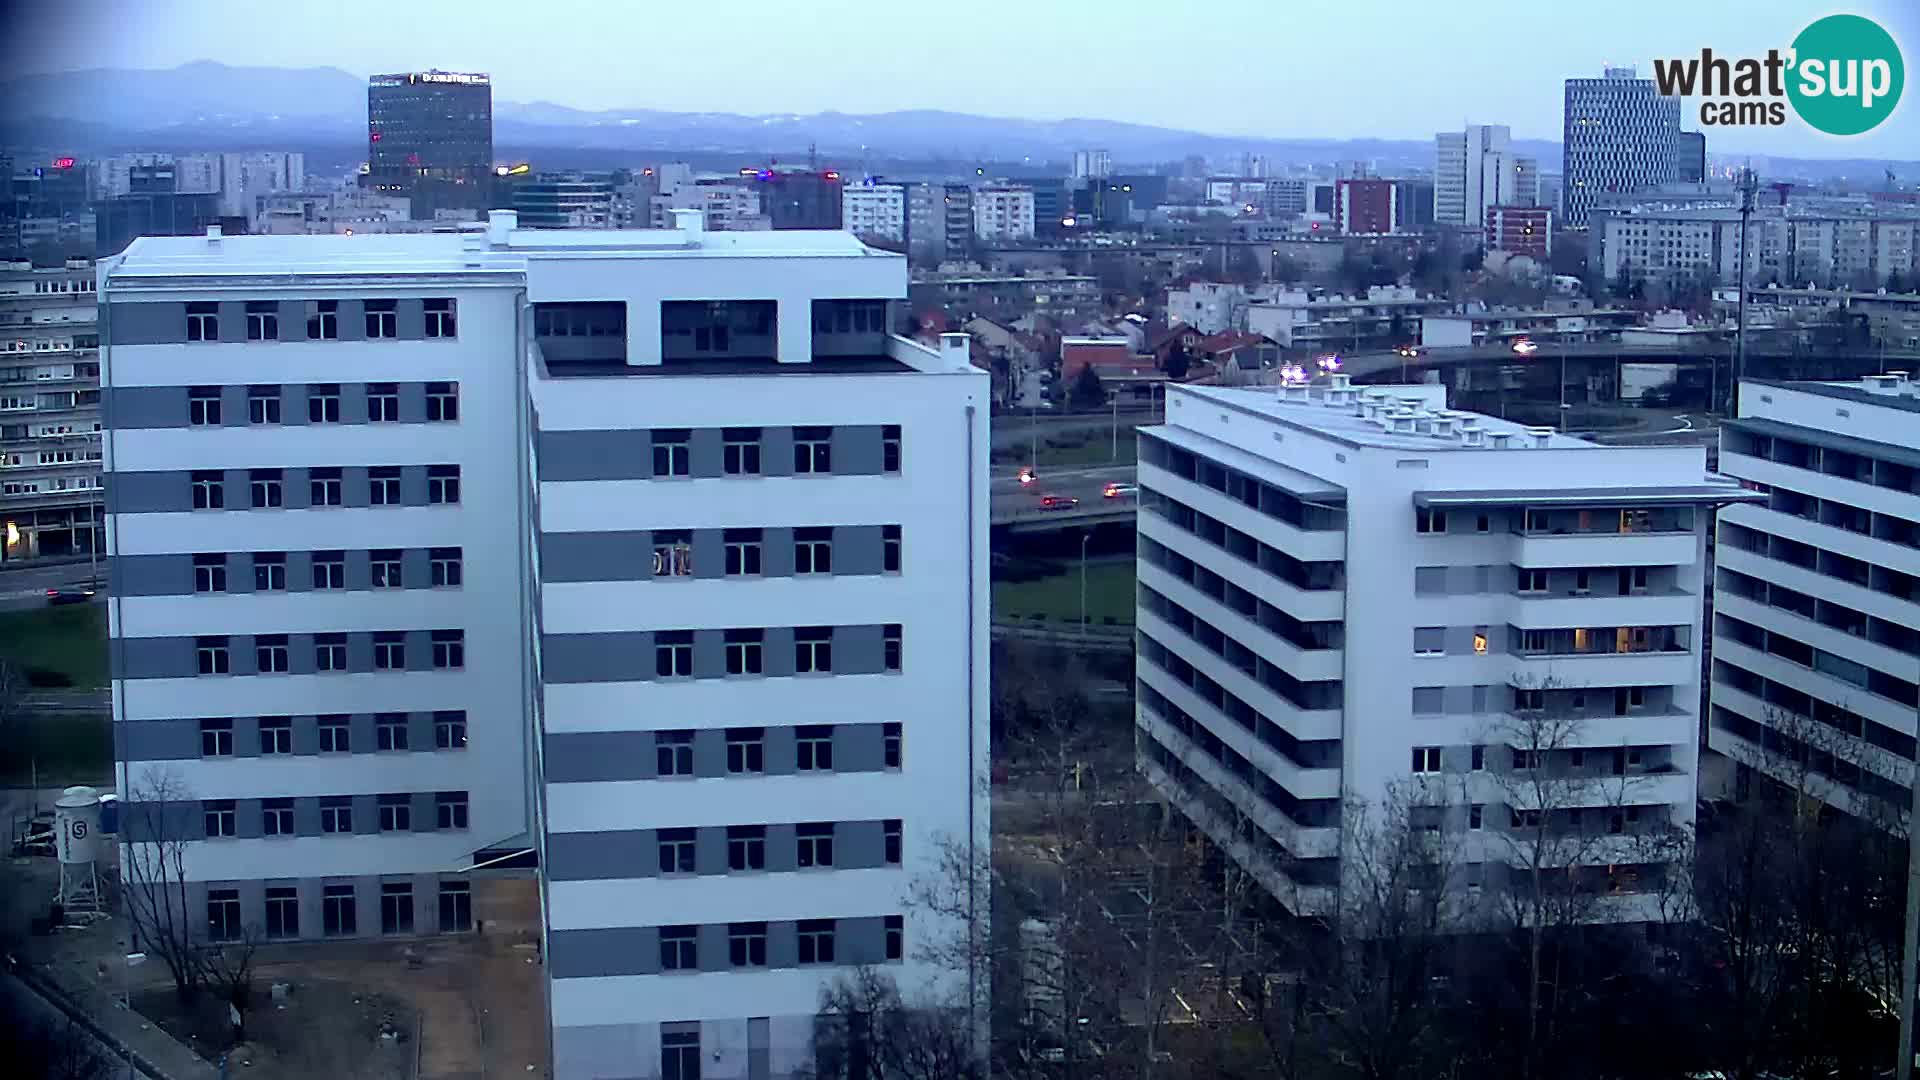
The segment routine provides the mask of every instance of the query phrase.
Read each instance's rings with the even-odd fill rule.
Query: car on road
[[[49,605],[60,605],[89,602],[95,595],[97,590],[90,584],[81,583],[75,583],[47,589],[46,594]]]
[[[1071,496],[1049,494],[1041,497],[1039,507],[1042,511],[1055,511],[1068,510],[1077,506],[1078,499]]]
[[[1138,496],[1139,489],[1137,484],[1121,482],[1109,482],[1105,487],[1103,493],[1106,499],[1117,499],[1134,498]]]
[[[1033,467],[1024,467],[1019,471],[1018,480],[1022,485],[1030,484],[1034,482],[1038,479],[1038,473]]]

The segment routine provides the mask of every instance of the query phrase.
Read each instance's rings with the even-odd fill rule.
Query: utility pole
[[[1088,547],[1091,537],[1091,526],[1083,531],[1080,565],[1080,631],[1085,634],[1088,625],[1087,612],[1087,569]]]
[[[1748,253],[1752,239],[1750,226],[1758,180],[1750,166],[1742,170],[1739,182],[1741,197],[1740,213],[1741,229],[1738,270],[1737,321],[1734,362],[1730,378],[1728,414],[1732,414],[1737,406],[1738,384],[1744,373],[1746,353],[1746,315],[1748,284]]]
[[[1109,459],[1117,462],[1118,456],[1117,413],[1118,413],[1119,393],[1117,389],[1111,394],[1112,408],[1112,447]]]

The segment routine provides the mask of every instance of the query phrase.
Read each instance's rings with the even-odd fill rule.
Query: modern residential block
[[[541,868],[555,1077],[639,1075],[787,1076],[807,1067],[820,988],[855,964],[883,966],[914,1000],[964,1003],[965,980],[917,959],[916,946],[966,929],[908,909],[911,883],[941,867],[943,845],[985,842],[987,736],[987,375],[971,367],[963,334],[930,349],[890,333],[907,284],[905,261],[837,232],[708,233],[691,210],[669,231],[531,231],[497,210],[486,231],[455,235],[143,239],[105,268],[116,727],[127,821],[145,821],[142,781],[155,773],[176,780],[168,814],[186,830],[191,904],[206,905],[209,932],[261,922],[292,938],[467,930],[471,907],[445,900],[494,856],[533,849]],[[274,906],[290,894],[299,914],[290,933]]]
[[[1638,841],[1694,817],[1704,551],[1711,508],[1744,492],[1708,476],[1701,447],[1608,448],[1479,415],[1446,411],[1442,387],[1352,387],[1337,373],[1323,385],[1256,389],[1181,387],[1170,390],[1165,425],[1140,430],[1138,762],[1153,783],[1287,906],[1303,914],[1333,911],[1346,878],[1342,840],[1360,803],[1379,821],[1392,791],[1412,803],[1413,825],[1456,832],[1466,884],[1497,893],[1515,882],[1529,844],[1584,837],[1570,868],[1604,920],[1642,918],[1664,871]],[[1520,792],[1532,769],[1555,776],[1561,804],[1543,807]]]
[[[105,550],[99,540],[102,520],[99,360],[94,269],[86,260],[72,260],[65,267],[37,269],[23,259],[0,271],[0,563]]]
[[[1765,500],[1722,511],[1717,536],[1709,747],[1734,769],[1728,779],[1741,787],[1767,776],[1814,793],[1842,810],[1886,821],[1903,814],[1908,800],[1920,679],[1920,381],[1897,372],[1850,382],[1741,381],[1737,418],[1723,422],[1719,465]]]

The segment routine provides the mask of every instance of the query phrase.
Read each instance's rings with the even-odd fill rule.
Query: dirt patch
[[[134,1009],[211,1061],[227,1053],[231,1070],[255,1069],[261,1076],[322,1078],[351,1076],[377,1080],[405,1080],[414,1075],[418,1013],[393,995],[368,993],[352,985],[320,979],[288,985],[282,1000],[274,1001],[269,986],[259,987],[257,1004],[247,1015],[243,1041],[235,1042],[227,1006],[210,995],[200,995],[183,1007],[170,987],[152,987],[134,993]]]

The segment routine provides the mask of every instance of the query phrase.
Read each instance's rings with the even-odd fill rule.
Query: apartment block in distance
[[[1810,780],[1813,793],[1842,810],[1884,822],[1904,811],[1909,795],[1920,664],[1920,382],[1898,371],[1850,382],[1741,381],[1737,418],[1723,422],[1720,466],[1766,500],[1722,511],[1716,548],[1710,749],[1734,766],[1731,780],[1741,788],[1771,777],[1794,786]]]
[[[103,519],[98,346],[94,269],[86,260],[73,260],[58,268],[37,268],[21,259],[0,270],[0,564],[38,558],[77,555],[95,551]]]
[[[1514,885],[1518,853],[1538,835],[1595,834],[1575,871],[1601,919],[1644,919],[1665,866],[1635,860],[1633,837],[1692,821],[1695,800],[1704,548],[1714,505],[1745,494],[1707,474],[1703,447],[1610,448],[1445,407],[1442,387],[1351,387],[1337,374],[1322,385],[1262,389],[1173,387],[1164,426],[1140,429],[1138,762],[1153,784],[1294,912],[1327,914],[1338,901],[1348,797],[1381,806],[1392,788],[1412,793],[1419,824],[1459,832],[1465,882],[1493,892]],[[1527,806],[1514,773],[1536,768],[1593,779],[1560,807]],[[1519,745],[1516,734],[1553,730],[1551,746]]]
[[[929,349],[890,333],[907,285],[906,261],[831,231],[712,233],[688,210],[667,230],[527,230],[497,210],[484,230],[458,234],[141,239],[105,268],[116,728],[130,845],[150,844],[156,820],[188,837],[189,898],[215,938],[258,926],[271,938],[359,938],[465,932],[490,859],[533,850],[540,864],[554,1077],[786,1077],[807,1070],[821,986],[858,964],[884,968],[917,1000],[960,1001],[960,979],[916,960],[916,944],[965,930],[908,908],[910,883],[940,866],[943,841],[983,843],[989,814],[977,782],[987,763],[987,376],[970,366],[964,334]],[[164,808],[145,805],[154,775],[173,780]]]

